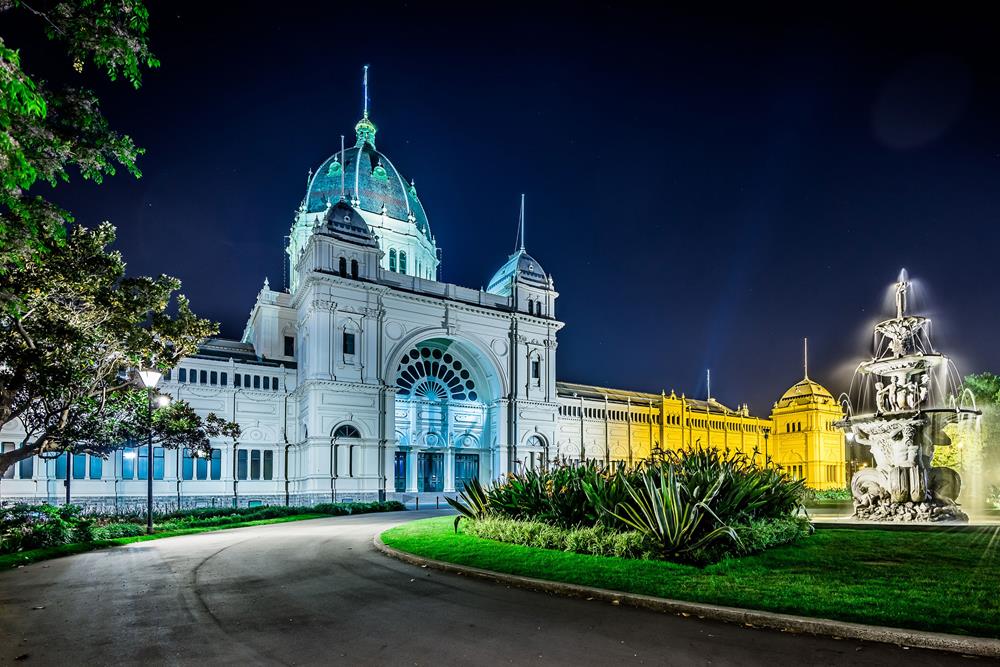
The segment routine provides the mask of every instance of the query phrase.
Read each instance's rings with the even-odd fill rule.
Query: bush
[[[90,521],[81,518],[79,507],[71,505],[65,506],[16,504],[11,506],[0,508],[0,553],[8,553],[38,548],[57,546],[73,542],[77,538],[92,539],[92,525]]]
[[[846,488],[826,489],[822,490],[806,488],[804,491],[804,502],[828,502],[851,501],[853,498],[850,488]]]
[[[137,523],[127,522],[116,522],[94,527],[93,532],[94,540],[99,541],[119,538],[140,536],[146,533],[146,525]]]
[[[723,544],[716,544],[706,548],[695,550],[691,555],[692,562],[703,564],[713,563],[726,558],[748,556],[775,547],[793,543],[812,534],[814,529],[808,519],[800,516],[771,519],[752,520],[748,523],[732,526],[739,537],[739,543]]]
[[[601,526],[569,529],[535,521],[526,521],[494,517],[467,521],[464,525],[465,532],[476,537],[526,546],[593,555],[627,558],[649,558],[653,555],[650,547],[639,532],[617,532]]]

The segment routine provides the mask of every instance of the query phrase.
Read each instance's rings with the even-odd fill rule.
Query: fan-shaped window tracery
[[[479,397],[474,380],[461,361],[449,353],[436,348],[424,347],[414,347],[402,359],[397,370],[397,383],[401,397],[432,401],[457,400],[477,401]]]

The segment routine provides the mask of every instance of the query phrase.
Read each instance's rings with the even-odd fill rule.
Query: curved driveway
[[[392,525],[438,512],[412,512],[319,519],[172,538],[49,561],[0,573],[0,664],[242,664],[441,665],[545,664],[804,665],[825,664],[967,664],[971,661],[944,653],[780,633],[526,591],[403,564],[374,551],[372,536]]]

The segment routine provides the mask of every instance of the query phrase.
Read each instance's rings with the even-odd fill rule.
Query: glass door
[[[426,492],[438,492],[443,490],[444,474],[444,457],[443,453],[422,453],[418,455],[418,490]]]
[[[479,477],[479,454],[456,454],[455,459],[455,491],[463,491],[465,483],[470,483]]]
[[[409,453],[405,452],[396,452],[394,461],[395,481],[395,492],[405,492],[406,488],[407,458]]]

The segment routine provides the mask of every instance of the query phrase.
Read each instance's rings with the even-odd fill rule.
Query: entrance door
[[[438,492],[443,490],[444,482],[444,457],[443,453],[420,453],[418,456],[418,490],[426,492]]]
[[[406,488],[406,472],[407,452],[396,452],[394,461],[395,481],[395,492],[405,492]]]
[[[466,482],[470,483],[479,477],[479,454],[456,454],[455,459],[455,487],[456,491],[462,491]]]

